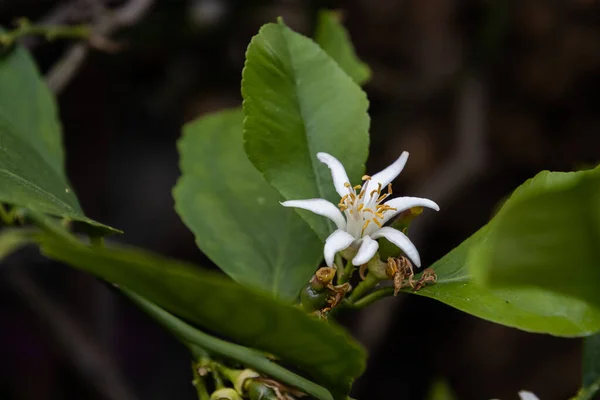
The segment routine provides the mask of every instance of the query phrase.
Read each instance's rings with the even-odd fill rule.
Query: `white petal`
[[[539,400],[537,396],[531,392],[527,391],[521,391],[518,393],[521,399],[522,400]]]
[[[348,194],[348,188],[344,185],[350,182],[344,167],[341,162],[331,155],[323,152],[317,153],[317,157],[321,162],[326,164],[331,171],[333,182],[336,190],[338,194],[342,197]]]
[[[286,207],[292,207],[304,209],[312,212],[318,215],[325,216],[333,221],[339,229],[345,229],[346,225],[346,222],[344,217],[340,210],[333,204],[326,200],[317,198],[315,199],[297,200],[293,200],[282,202],[281,204]]]
[[[339,229],[335,231],[326,239],[324,249],[324,255],[326,263],[330,268],[333,264],[334,258],[336,253],[347,248],[354,242],[355,238],[351,235],[342,229]]]
[[[377,173],[370,178],[367,194],[373,190],[377,189],[378,183],[381,183],[382,189],[390,183],[400,174],[404,167],[407,161],[409,154],[408,152],[404,151],[398,159],[392,164],[383,170]]]
[[[384,237],[401,249],[406,255],[415,265],[415,266],[420,267],[421,263],[420,257],[418,251],[414,245],[406,235],[398,230],[394,229],[390,227],[384,227],[369,235],[374,239]]]
[[[413,197],[399,197],[388,201],[384,204],[396,209],[395,211],[388,211],[384,213],[384,217],[382,221],[379,221],[383,224],[385,223],[395,216],[402,212],[414,207],[425,207],[433,209],[439,212],[439,207],[436,203],[431,200],[423,198]]]
[[[352,263],[356,266],[366,264],[374,256],[377,251],[379,246],[378,242],[372,239],[368,235],[362,238],[362,243],[356,256],[353,258]]]

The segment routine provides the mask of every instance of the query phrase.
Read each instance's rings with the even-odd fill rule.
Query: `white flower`
[[[417,249],[404,233],[390,227],[384,227],[385,223],[398,214],[413,207],[426,207],[439,211],[438,205],[429,199],[410,197],[399,197],[383,202],[392,194],[391,183],[402,171],[407,161],[409,153],[405,152],[391,165],[373,176],[363,176],[364,184],[352,187],[343,165],[334,157],[326,153],[317,153],[317,158],[328,166],[331,171],[334,185],[337,192],[341,197],[338,207],[324,199],[291,200],[280,203],[284,206],[300,208],[331,219],[336,225],[338,229],[331,234],[326,240],[324,248],[324,257],[328,266],[332,266],[335,254],[351,246],[359,250],[352,260],[353,265],[361,265],[367,263],[377,252],[379,245],[376,239],[383,237],[399,247],[416,266],[420,267],[421,262]],[[388,192],[382,195],[382,190],[387,186]]]

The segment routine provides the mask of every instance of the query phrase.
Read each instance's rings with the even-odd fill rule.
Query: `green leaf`
[[[139,250],[115,247],[109,248],[85,246],[63,232],[59,227],[38,214],[29,214],[31,218],[49,233],[39,238],[41,249],[49,257],[62,261],[136,293],[172,313],[193,323],[201,328],[211,331],[237,343],[268,352],[300,368],[332,392],[336,398],[348,392],[353,379],[364,371],[365,352],[342,330],[332,323],[328,324],[309,317],[298,308],[277,301],[271,297],[242,286],[219,275],[182,262],[167,259]]]
[[[329,169],[316,158],[317,152],[327,152],[338,158],[344,165],[352,183],[360,180],[368,153],[369,135],[368,101],[363,91],[316,43],[280,24],[265,24],[253,39],[247,51],[242,83],[243,106],[245,115],[244,130],[245,149],[249,159],[264,176],[269,183],[286,199],[324,198],[337,204],[340,196],[335,192]],[[297,211],[321,238],[327,237],[333,230],[333,225],[325,218],[303,211]]]
[[[62,148],[61,129],[58,119],[56,106],[52,95],[46,86],[29,54],[18,45],[14,50],[0,58],[0,188],[0,202],[23,207],[42,212],[83,222],[107,231],[115,230],[85,217],[64,172],[64,156]]]
[[[600,309],[600,246],[600,167],[593,170],[567,173],[553,172],[542,172],[519,187],[492,220],[486,240],[474,249],[469,259],[470,266],[477,278],[490,287],[537,287],[580,299]]]
[[[217,357],[237,361],[247,368],[251,368],[268,376],[280,382],[297,388],[316,398],[326,400],[332,399],[331,394],[324,388],[290,371],[270,360],[266,356],[255,350],[219,339],[197,329],[134,293],[125,290],[124,293],[136,304],[188,345],[193,354],[200,353],[204,354],[208,353],[213,358]]]
[[[182,175],[174,191],[176,209],[184,222],[194,232],[199,248],[224,271],[238,282],[260,288],[284,299],[293,300],[314,273],[322,259],[323,245],[311,229],[293,210],[281,206],[282,198],[265,180],[248,160],[243,150],[242,138],[244,117],[241,108],[204,117],[185,126],[184,135],[178,143]]]
[[[341,14],[339,11],[323,10],[319,12],[316,30],[314,40],[327,54],[336,61],[339,65],[357,84],[362,85],[366,83],[371,77],[371,71],[367,64],[361,61],[356,54],[348,33],[341,22]]]
[[[438,282],[419,290],[416,294],[436,299],[462,311],[493,322],[531,332],[544,333],[567,337],[588,335],[600,329],[600,311],[585,302],[555,293],[535,288],[515,288],[493,289],[482,286],[475,282],[467,267],[468,252],[486,240],[489,225],[484,227],[438,261],[432,265],[438,277]]]

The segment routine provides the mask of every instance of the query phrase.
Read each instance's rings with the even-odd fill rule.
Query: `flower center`
[[[341,198],[338,206],[341,211],[345,213],[347,221],[347,231],[352,235],[358,239],[382,227],[382,222],[385,211],[395,211],[396,209],[381,203],[392,194],[392,187],[390,182],[387,188],[387,193],[382,194],[382,186],[379,182],[377,188],[367,193],[371,177],[365,174],[362,178],[364,184],[352,187],[350,183],[344,183],[349,192]]]

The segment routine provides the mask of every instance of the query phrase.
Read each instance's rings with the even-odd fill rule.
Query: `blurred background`
[[[89,23],[106,33],[96,49],[88,49],[74,71],[57,75],[55,65],[73,52],[73,41],[25,40],[58,97],[66,147],[68,174],[88,216],[126,231],[116,240],[208,266],[212,265],[195,246],[193,237],[174,212],[171,191],[179,175],[176,144],[182,124],[205,113],[240,104],[240,79],[246,46],[261,25],[282,15],[288,25],[309,36],[313,31],[318,9],[340,9],[359,56],[373,68],[373,78],[365,87],[371,103],[372,139],[368,171],[373,172],[393,161],[403,149],[411,152],[410,163],[395,184],[395,192],[431,198],[441,205],[441,213],[424,215],[414,223],[410,235],[428,266],[486,223],[501,200],[526,179],[544,169],[566,171],[597,164],[600,159],[599,106],[600,78],[600,3],[595,0],[350,0],[344,1],[290,0],[127,0],[0,0],[0,24],[9,27],[18,16],[49,23]],[[195,399],[187,349],[109,286],[85,274],[45,260],[33,249],[25,249],[0,264],[0,399],[56,400],[61,399]],[[367,373],[357,381],[352,395],[359,399],[424,399],[433,380],[445,378],[459,399],[516,399],[518,389],[529,389],[545,400],[565,399],[576,392],[580,383],[581,341],[530,334],[480,320],[428,299],[403,295],[375,304],[362,313],[344,315],[342,321],[370,351]],[[128,6],[129,18],[112,25],[106,10],[122,10]]]

